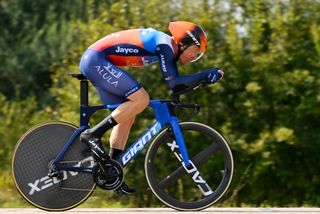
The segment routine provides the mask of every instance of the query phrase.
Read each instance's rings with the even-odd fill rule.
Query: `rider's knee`
[[[124,122],[122,122],[120,127],[119,128],[121,127],[122,130],[130,130],[130,129],[132,126],[135,120],[135,115],[134,117],[130,117],[129,119]]]
[[[144,95],[142,96],[140,101],[139,102],[141,107],[144,109],[148,106],[150,102],[150,98],[149,94],[145,91]]]
[[[150,97],[148,93],[142,88],[135,93],[128,97],[131,101],[133,101],[134,108],[136,108],[138,112],[144,111],[143,110],[149,105],[150,101]]]
[[[135,117],[130,118],[127,122],[126,122],[128,127],[131,127],[133,124],[135,120]]]

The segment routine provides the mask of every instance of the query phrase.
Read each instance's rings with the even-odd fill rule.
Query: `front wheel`
[[[146,156],[145,165],[146,176],[149,185],[152,191],[160,201],[172,208],[179,210],[202,210],[216,203],[226,192],[232,180],[234,165],[231,151],[225,139],[216,131],[210,127],[200,123],[190,122],[182,122],[180,126],[191,161],[191,165],[187,167],[183,164],[181,155],[177,144],[172,133],[169,128],[165,129],[158,135],[149,148]]]

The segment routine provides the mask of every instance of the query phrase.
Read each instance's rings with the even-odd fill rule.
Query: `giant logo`
[[[122,162],[123,166],[125,165],[136,156],[137,153],[142,150],[147,143],[157,134],[161,127],[159,123],[158,122],[152,126],[147,132],[130,147],[122,157]]]

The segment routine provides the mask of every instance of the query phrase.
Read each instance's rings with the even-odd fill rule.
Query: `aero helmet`
[[[179,45],[188,47],[194,44],[198,46],[199,48],[199,53],[196,59],[192,61],[192,62],[197,60],[202,57],[206,49],[207,41],[206,33],[205,33],[201,27],[193,23],[184,21],[177,21],[173,22],[169,22],[169,30],[171,33],[174,39]]]

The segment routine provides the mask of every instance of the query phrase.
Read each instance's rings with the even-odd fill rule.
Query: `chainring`
[[[94,180],[97,185],[101,188],[105,190],[113,190],[119,187],[123,182],[124,178],[123,169],[121,165],[116,161],[115,161],[111,159],[103,162],[102,161],[98,161],[98,163],[94,171]]]

